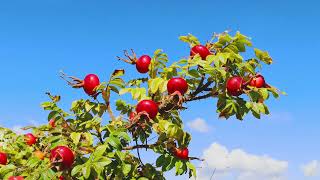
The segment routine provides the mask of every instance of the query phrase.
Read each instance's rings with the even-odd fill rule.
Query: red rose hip
[[[7,157],[6,153],[0,152],[0,164],[2,165],[6,165],[7,163]]]
[[[23,176],[11,176],[7,179],[10,180],[24,180]]]
[[[61,168],[63,169],[67,169],[71,168],[71,167],[73,163],[75,158],[72,150],[69,148],[65,146],[57,146],[57,147],[51,150],[50,159],[52,163],[58,162],[57,161],[61,163]]]
[[[151,62],[151,57],[147,55],[142,55],[138,60],[137,58],[136,64],[136,68],[138,72],[143,73],[147,73],[149,70],[149,66]]]
[[[229,78],[226,85],[227,90],[228,94],[232,95],[233,96],[238,96],[242,94],[243,78],[238,76],[234,76],[234,77]]]
[[[158,106],[154,101],[150,100],[143,100],[139,102],[136,107],[136,112],[139,113],[144,111],[148,114],[151,119],[155,118],[158,112]]]
[[[197,45],[191,48],[190,56],[195,56],[193,55],[199,54],[202,59],[205,60],[207,56],[211,54],[209,50],[206,46],[201,45]]]
[[[52,119],[49,121],[49,125],[53,128],[55,127],[55,121],[56,120]]]
[[[177,78],[172,78],[168,81],[167,86],[167,90],[169,94],[171,94],[177,91],[181,93],[181,95],[183,95],[187,92],[188,88],[188,85],[185,79],[179,77]]]
[[[100,85],[99,77],[97,75],[93,74],[89,74],[84,78],[83,83],[83,88],[86,93],[91,96],[95,94],[96,94],[95,88],[99,85]]]
[[[25,142],[30,146],[31,146],[37,142],[37,138],[31,133],[27,133],[26,135],[25,133]]]
[[[129,121],[132,121],[136,115],[136,113],[135,112],[131,112],[129,115]]]
[[[255,87],[260,88],[265,86],[265,81],[263,76],[262,75],[258,75],[254,77],[253,77],[250,82],[250,86],[251,86]]]
[[[184,159],[185,160],[189,158],[189,152],[188,148],[184,148],[180,149],[181,148],[176,148],[174,154],[175,156],[181,159]]]

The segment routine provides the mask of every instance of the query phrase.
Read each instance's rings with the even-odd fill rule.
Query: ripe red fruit
[[[158,106],[154,101],[150,100],[143,100],[139,102],[136,107],[136,112],[139,113],[144,111],[148,114],[151,119],[155,118],[158,112]]]
[[[174,155],[179,158],[182,159],[186,160],[187,159],[189,158],[189,152],[188,148],[184,148],[180,149],[179,148],[175,149]]]
[[[226,86],[228,94],[232,95],[233,96],[238,96],[242,94],[243,78],[238,76],[235,76],[228,79]]]
[[[65,177],[61,176],[60,175],[59,180],[64,180],[64,178]]]
[[[263,76],[262,75],[258,75],[254,77],[253,77],[249,84],[254,87],[260,88],[265,86],[265,81]]]
[[[37,138],[31,133],[27,133],[26,135],[25,133],[25,142],[30,146],[36,143],[37,142]]]
[[[0,164],[2,165],[6,165],[7,163],[7,157],[6,153],[0,152]]]
[[[71,167],[73,163],[75,158],[72,150],[69,148],[65,146],[57,146],[57,147],[51,150],[50,159],[52,163],[54,163],[58,161],[61,162],[61,168],[63,169],[67,169]]]
[[[89,74],[84,78],[83,83],[83,88],[86,93],[91,96],[92,95],[93,95],[97,92],[94,90],[100,83],[98,76],[94,74]]]
[[[195,56],[193,55],[199,54],[203,60],[205,60],[207,56],[211,54],[209,50],[206,46],[201,45],[197,45],[193,47],[192,48],[190,54],[190,56]]]
[[[147,55],[144,55],[140,57],[136,62],[136,68],[138,72],[143,73],[147,73],[149,70],[149,66],[151,62],[151,57]]]
[[[55,121],[56,120],[52,119],[49,121],[49,125],[53,128],[55,127]]]
[[[132,121],[134,118],[136,114],[135,112],[131,112],[129,115],[129,121]]]
[[[181,95],[183,95],[187,92],[188,88],[188,85],[185,79],[179,77],[177,78],[172,78],[168,81],[167,86],[167,90],[169,94],[171,94],[177,91],[181,93]]]
[[[10,180],[24,180],[23,176],[11,176],[7,179]]]

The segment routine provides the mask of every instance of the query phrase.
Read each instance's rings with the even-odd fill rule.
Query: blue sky
[[[0,2],[0,71],[1,81],[0,126],[11,127],[46,122],[46,114],[39,106],[40,102],[47,100],[44,92],[48,91],[62,95],[63,105],[67,108],[72,100],[86,96],[80,91],[71,90],[58,76],[59,69],[68,73],[80,77],[88,73],[95,73],[105,80],[114,68],[128,68],[128,76],[133,75],[135,68],[116,61],[115,56],[121,55],[123,49],[134,48],[138,54],[151,54],[155,49],[160,48],[167,52],[171,60],[176,60],[188,54],[188,47],[178,40],[178,36],[191,33],[199,37],[203,42],[209,38],[213,32],[221,32],[227,29],[238,30],[252,38],[255,46],[269,51],[275,63],[262,71],[267,81],[285,91],[289,95],[269,102],[272,115],[261,120],[255,120],[249,117],[242,122],[235,120],[219,120],[215,111],[215,101],[211,100],[190,104],[190,109],[182,114],[185,124],[201,117],[212,129],[206,133],[201,133],[189,127],[193,135],[193,141],[190,148],[192,155],[202,156],[204,150],[215,142],[231,150],[239,148],[248,153],[260,156],[267,155],[273,159],[289,162],[284,175],[286,179],[317,179],[317,177],[305,177],[299,167],[313,160],[320,160],[318,143],[320,120],[316,113],[320,110],[318,92],[320,85],[318,80],[319,52],[320,48],[319,1],[281,1],[270,0],[265,2],[249,0],[239,1],[166,1],[133,1],[124,3],[101,1],[70,1],[66,0],[46,1],[12,1]]]

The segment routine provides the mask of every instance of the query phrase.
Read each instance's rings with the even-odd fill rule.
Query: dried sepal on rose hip
[[[68,76],[62,72],[61,71],[61,75],[60,75],[63,79],[67,81],[68,84],[74,88],[83,88],[83,89],[87,95],[92,96],[96,96],[97,94],[96,88],[100,85],[100,81],[98,76],[95,74],[87,74],[83,80],[80,79],[76,77],[72,76]]]

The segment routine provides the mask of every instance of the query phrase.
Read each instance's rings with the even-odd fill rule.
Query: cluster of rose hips
[[[239,76],[236,76],[229,78],[226,84],[226,88],[229,95],[236,96],[243,94],[243,91],[246,87],[247,89],[247,85],[258,88],[268,87],[263,76],[259,74],[256,75],[251,77],[250,78],[248,82],[245,82],[243,78]]]
[[[66,146],[58,146],[56,147],[50,151],[50,160],[53,165],[57,165],[56,167],[60,170],[68,169],[71,168],[75,158],[73,151],[68,147]],[[37,143],[37,137],[35,136],[31,133],[28,133],[24,135],[24,137],[25,143],[30,146],[31,146]],[[3,152],[0,152],[0,165],[6,165],[8,162],[7,154]],[[40,158],[38,159],[44,160],[46,153],[43,152],[39,150],[35,150],[34,153],[35,157]],[[24,180],[23,176],[11,176],[10,175],[9,180]],[[55,127],[55,123],[53,119],[48,122],[51,127]],[[64,178],[65,177],[61,176],[60,175],[59,180],[63,180]]]
[[[136,106],[135,112],[131,112],[128,119],[132,122],[135,117],[142,115],[144,118],[146,113],[149,119],[153,119],[157,116],[158,112],[158,103],[151,100],[141,100]],[[78,88],[82,87],[86,93],[90,96],[94,96],[97,94],[96,89],[100,84],[100,81],[98,76],[94,74],[89,74],[82,80],[76,78],[72,79],[78,83],[73,85]],[[186,93],[188,89],[188,85],[186,80],[180,77],[173,77],[168,81],[167,86],[167,90],[169,94],[174,95],[182,96]],[[127,56],[130,60],[130,64],[135,64],[137,71],[144,74],[149,72],[149,67],[151,63],[152,59],[149,55],[142,55],[138,59],[134,53],[133,57]],[[211,53],[207,47],[202,45],[197,45],[192,47],[190,52],[190,56],[195,56],[197,53],[202,59],[206,59],[207,56],[211,54]],[[180,149],[176,148],[173,153],[177,157],[183,159],[188,159],[188,148],[182,148]],[[146,125],[142,122],[135,122],[138,126],[144,129]],[[53,123],[52,121],[48,123]]]

